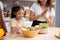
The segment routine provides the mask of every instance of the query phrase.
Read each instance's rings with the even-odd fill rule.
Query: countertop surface
[[[10,35],[5,36],[7,37],[3,39],[6,40],[60,40],[60,38],[57,38],[55,35],[56,33],[60,31],[60,28],[56,27],[51,27],[49,30],[49,32],[45,34],[39,34],[36,36],[32,38],[28,38],[21,35],[17,36],[19,37],[13,38],[10,36],[12,35],[8,36]]]

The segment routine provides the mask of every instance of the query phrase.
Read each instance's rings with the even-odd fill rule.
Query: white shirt
[[[35,3],[31,6],[30,10],[34,12],[35,16],[38,15],[42,14],[43,10],[44,11],[38,3]],[[48,10],[45,16],[47,17],[51,16],[55,16],[55,12],[54,8],[51,8],[51,12],[49,7],[48,6]],[[46,20],[42,17],[38,19],[36,20],[38,21],[44,21]]]
[[[2,11],[2,16],[4,21],[4,19],[3,8],[3,4],[0,0],[0,7]]]

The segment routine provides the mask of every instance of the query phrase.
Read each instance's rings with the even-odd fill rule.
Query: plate
[[[60,38],[60,37],[57,32],[55,35],[57,38]]]

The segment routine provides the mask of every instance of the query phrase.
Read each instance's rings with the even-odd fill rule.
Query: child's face
[[[24,15],[24,10],[19,10],[19,11],[15,13],[17,14],[15,14],[17,18],[22,18]]]

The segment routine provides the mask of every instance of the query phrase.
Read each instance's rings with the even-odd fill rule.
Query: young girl
[[[20,6],[16,6],[12,8],[11,16],[10,25],[10,26],[13,30],[18,31],[19,29],[20,28],[25,27],[25,22],[23,18],[24,14],[24,8]]]

